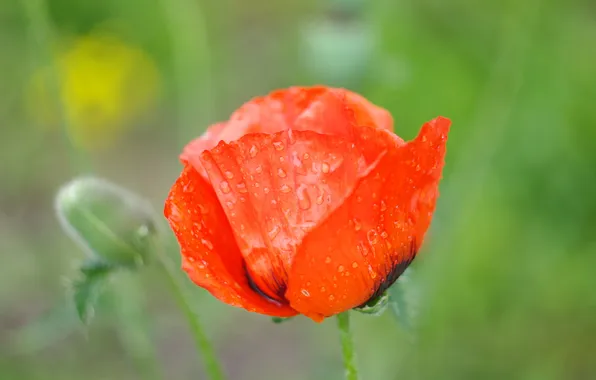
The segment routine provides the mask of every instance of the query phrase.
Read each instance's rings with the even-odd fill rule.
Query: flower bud
[[[62,226],[69,236],[82,246],[91,257],[107,264],[117,266],[133,267],[145,263],[152,248],[151,236],[155,235],[157,231],[153,210],[149,203],[130,191],[102,179],[90,177],[82,177],[74,180],[67,184],[58,192],[55,202],[56,213]]]
[[[303,33],[302,56],[303,62],[310,75],[319,81],[338,86],[345,87],[358,86],[368,72],[376,46],[375,36],[371,27],[366,23],[361,14],[361,5],[359,0],[353,1],[333,1],[323,18],[313,20],[305,26]]]

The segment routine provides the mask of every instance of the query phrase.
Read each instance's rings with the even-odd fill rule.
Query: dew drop
[[[378,241],[378,234],[376,230],[372,229],[368,231],[367,236],[369,243],[372,245],[376,244]]]
[[[276,151],[282,151],[284,148],[284,144],[282,142],[278,141],[275,141],[272,143]]]
[[[234,207],[234,203],[230,201],[227,201],[226,204],[227,207],[230,208],[230,209]]]
[[[386,205],[385,201],[382,200],[380,204],[381,204],[380,209],[381,211],[385,211],[387,209],[387,205]]]
[[[258,148],[254,145],[253,144],[249,150],[249,152],[250,156],[254,158],[258,153]]]
[[[237,189],[239,193],[247,193],[248,191],[245,183],[241,182],[237,184]]]
[[[285,171],[281,168],[279,168],[277,172],[279,177],[281,178],[285,178],[287,175]]]
[[[226,171],[224,174],[226,178],[231,179],[235,176],[234,175],[231,171]]]
[[[296,140],[292,129],[291,128],[287,130],[287,133],[288,143],[291,145],[295,144]]]
[[[199,209],[201,213],[201,214],[206,215],[204,214],[208,214],[209,211],[207,207],[201,204],[199,204]]]
[[[357,196],[356,201],[359,203],[361,203],[363,199],[361,196]]]
[[[326,262],[327,264],[331,263],[332,260],[330,256],[327,256],[325,260],[325,264]]]
[[[341,264],[338,268],[338,272],[340,272],[340,273],[344,271],[344,266],[342,265]]]
[[[269,187],[264,187],[263,190],[264,193],[267,194],[271,191],[270,190]]]
[[[280,191],[283,193],[288,193],[292,190],[291,189],[288,185],[285,184],[280,187]]]
[[[255,167],[255,171],[258,175],[259,174],[263,172],[263,169],[261,165],[259,165]]]
[[[380,234],[383,239],[387,239],[388,235],[389,234],[385,231],[382,231],[381,234]]]
[[[308,210],[311,206],[311,202],[310,198],[306,189],[302,189],[302,190],[298,192],[298,203],[299,207],[303,210]]]
[[[352,265],[353,268],[357,268],[358,267],[358,263],[357,262],[353,262]]]
[[[334,295],[329,295],[328,299],[330,300],[328,301],[334,301],[335,298]]]
[[[211,241],[203,238],[202,240],[201,238],[201,242],[207,249],[212,250],[214,248],[213,245]]]
[[[321,165],[321,171],[326,174],[329,173],[330,169],[330,167],[328,163],[324,162]]]
[[[324,293],[326,291],[326,287],[325,286],[321,286],[320,291],[320,292]]]
[[[355,218],[353,219],[354,227],[355,231],[357,231],[361,230],[362,226],[359,220]]]
[[[376,279],[377,275],[378,274],[374,271],[372,266],[370,265],[368,265],[368,271],[370,276],[372,280]]]
[[[228,182],[226,181],[222,181],[219,186],[220,186],[221,191],[226,194],[230,192],[231,190]]]
[[[319,195],[316,199],[316,203],[319,205],[323,204],[324,198],[324,196],[323,195]]]
[[[302,289],[301,292],[305,297],[310,297],[310,294],[306,289]]]
[[[272,240],[278,235],[280,231],[280,227],[277,225],[273,225],[273,227],[268,231],[268,235],[271,240]]]

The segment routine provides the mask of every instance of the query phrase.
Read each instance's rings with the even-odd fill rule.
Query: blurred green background
[[[399,136],[412,139],[423,122],[441,114],[453,120],[438,209],[426,245],[414,266],[413,285],[423,290],[416,299],[419,334],[413,343],[389,312],[377,319],[354,315],[355,337],[363,379],[596,379],[596,3],[590,0],[451,0],[220,1],[194,0],[7,0],[0,4],[0,379],[204,379],[203,365],[197,360],[187,326],[160,276],[150,267],[135,275],[120,275],[105,293],[89,328],[82,328],[67,305],[65,279],[71,277],[84,254],[60,229],[53,213],[53,198],[60,185],[77,175],[93,172],[147,196],[160,212],[168,190],[180,171],[176,155],[187,141],[255,95],[291,85],[320,83],[351,88],[392,112]],[[302,318],[276,326],[267,318],[223,305],[196,287],[194,293],[201,316],[231,379],[341,379],[343,372],[335,320],[317,324]]]

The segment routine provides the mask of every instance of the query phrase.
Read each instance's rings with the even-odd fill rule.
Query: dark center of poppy
[[[376,289],[372,296],[365,302],[357,307],[362,307],[373,300],[381,296],[387,289],[393,285],[398,278],[399,278],[412,262],[417,253],[417,245],[415,239],[412,239],[409,249],[411,251],[405,256],[410,258],[410,259],[395,263],[392,264],[392,267],[387,276],[379,281]]]
[[[244,268],[248,283],[249,287],[258,294],[269,301],[276,304],[288,304],[288,302],[285,298],[285,294],[287,286],[283,281],[279,281],[275,276],[273,276],[274,284],[274,289],[269,289],[266,291],[260,288],[253,279],[245,264]]]

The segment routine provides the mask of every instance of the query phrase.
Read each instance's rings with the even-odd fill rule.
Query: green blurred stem
[[[194,341],[198,349],[202,356],[200,359],[204,361],[207,372],[211,380],[224,380],[225,378],[222,368],[217,358],[213,347],[202,327],[198,315],[192,305],[192,300],[187,291],[179,276],[179,270],[175,268],[173,262],[166,254],[162,245],[158,241],[156,255],[159,262],[160,268],[169,284],[172,292],[179,306],[182,310],[190,327]]]
[[[57,47],[54,29],[48,8],[45,0],[22,0],[26,14],[29,19],[29,30],[36,47],[36,53],[39,57],[40,62],[49,69],[49,74],[50,97],[54,102],[54,106],[58,113],[66,144],[69,150],[71,164],[76,166],[81,171],[91,168],[87,155],[76,147],[70,138],[70,122],[67,116],[63,100],[61,86],[61,72],[55,61],[52,49]]]
[[[359,378],[356,362],[356,358],[352,336],[350,328],[350,318],[349,311],[337,315],[337,320],[341,341],[346,380],[358,380]]]
[[[138,273],[121,273],[118,280],[119,282],[118,290],[113,293],[117,303],[116,311],[119,319],[118,328],[119,337],[124,347],[131,358],[135,361],[137,368],[143,379],[150,380],[158,380],[162,378],[154,343],[151,338],[149,321],[145,312],[145,295],[138,281]]]

